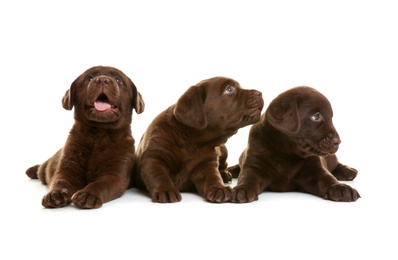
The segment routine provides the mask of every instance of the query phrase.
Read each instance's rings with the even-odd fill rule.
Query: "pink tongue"
[[[100,111],[105,111],[109,109],[111,109],[111,104],[106,102],[99,101],[95,101],[94,105],[97,110]]]

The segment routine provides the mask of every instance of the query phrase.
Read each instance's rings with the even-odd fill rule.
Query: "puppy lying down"
[[[149,191],[152,201],[161,203],[176,202],[181,200],[181,191],[196,191],[207,200],[211,202],[222,202],[229,201],[231,197],[231,188],[224,185],[224,181],[232,180],[232,176],[227,170],[227,150],[225,146],[227,139],[235,134],[240,128],[258,121],[263,107],[263,101],[261,93],[256,90],[246,90],[241,88],[238,82],[230,78],[222,77],[215,77],[201,81],[188,89],[179,99],[176,104],[172,105],[156,117],[143,135],[137,148],[134,178],[136,186],[144,187]]]
[[[250,202],[258,199],[258,195],[265,190],[274,191],[301,191],[334,201],[356,201],[360,196],[358,192],[350,186],[339,182],[339,180],[347,181],[352,180],[357,176],[357,170],[340,163],[335,155],[341,142],[338,134],[332,122],[333,111],[331,105],[326,97],[316,90],[305,86],[300,86],[283,92],[273,100],[259,121],[252,126],[249,135],[247,147],[240,157],[238,165],[233,166],[228,169],[234,176],[238,176],[238,181],[233,190],[232,202]]]
[[[25,172],[29,177],[35,179],[39,178],[42,183],[49,185],[49,192],[43,197],[42,205],[47,208],[56,208],[66,206],[73,202],[76,207],[88,209],[99,208],[104,203],[121,196],[129,185],[134,161],[134,141],[131,130],[132,114],[133,108],[138,113],[142,113],[144,109],[143,99],[130,78],[118,69],[111,67],[96,66],[89,69],[80,75],[66,92],[62,100],[62,104],[65,109],[70,110],[74,107],[74,114],[75,122],[63,147],[50,158],[42,164],[31,167]]]

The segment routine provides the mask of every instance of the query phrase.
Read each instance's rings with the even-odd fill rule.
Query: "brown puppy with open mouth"
[[[56,208],[66,206],[73,202],[76,207],[88,209],[99,208],[104,203],[121,196],[128,187],[134,162],[134,141],[131,130],[133,108],[138,114],[144,112],[144,102],[134,83],[121,71],[113,67],[97,66],[87,70],[74,81],[66,92],[62,100],[62,105],[66,110],[70,110],[74,107],[74,115],[75,121],[64,146],[43,164],[31,167],[25,172],[29,177],[35,179],[39,178],[42,183],[49,185],[49,192],[43,197],[42,205],[47,208]]]
[[[334,201],[356,201],[360,196],[356,190],[348,185],[341,183],[337,180],[353,180],[357,174],[357,170],[339,163],[335,154],[341,142],[338,134],[332,122],[333,111],[331,105],[326,97],[316,90],[305,86],[300,86],[283,92],[272,101],[266,111],[258,122],[252,126],[249,135],[248,146],[240,156],[239,164],[228,168],[234,177],[238,176],[238,181],[233,190],[232,202],[250,202],[258,199],[258,195],[265,190],[274,191],[301,191]]]
[[[229,137],[233,136],[240,128],[258,121],[263,107],[263,101],[261,92],[254,90],[246,90],[241,88],[238,82],[230,78],[222,77],[215,77],[202,81],[191,87],[181,96],[177,102],[158,115],[152,122],[144,134],[137,148],[136,154],[135,175],[136,185],[144,187],[149,191],[152,201],[161,203],[176,202],[181,200],[180,191],[196,191],[207,200],[211,202],[222,202],[229,201],[231,197],[231,188],[224,185],[224,181],[228,181],[233,178],[227,170],[227,151],[225,144]]]

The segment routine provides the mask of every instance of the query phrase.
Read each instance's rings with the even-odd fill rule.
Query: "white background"
[[[396,98],[398,62],[397,5],[392,1],[205,1],[42,1],[2,1],[0,5],[1,147],[1,186],[0,259],[21,259],[26,256],[38,259],[157,259],[364,259],[397,259],[397,203],[395,199],[397,186],[396,149],[397,145]],[[359,176],[351,183],[363,197],[354,203],[336,203],[302,193],[262,193],[258,201],[247,204],[211,204],[195,194],[183,193],[181,202],[173,204],[152,203],[148,195],[134,189],[126,191],[125,195],[96,210],[79,210],[72,206],[59,209],[43,209],[41,199],[48,187],[26,177],[25,170],[30,166],[43,162],[62,146],[73,123],[73,112],[62,109],[61,99],[73,80],[85,70],[96,65],[107,65],[119,68],[132,79],[145,100],[147,110],[141,115],[134,114],[132,128],[137,143],[153,117],[175,102],[188,87],[203,79],[219,75],[235,78],[243,87],[262,91],[266,106],[280,92],[299,85],[307,85],[316,88],[328,97],[334,109],[334,123],[341,136],[342,144],[337,154],[341,162],[359,170]],[[226,143],[230,151],[229,164],[235,164],[247,141],[248,126],[240,131]]]

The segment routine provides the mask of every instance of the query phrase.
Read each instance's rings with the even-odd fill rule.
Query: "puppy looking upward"
[[[238,82],[230,78],[222,77],[215,77],[202,81],[191,87],[181,96],[177,102],[158,115],[149,126],[137,147],[134,179],[137,185],[144,187],[148,190],[153,202],[167,203],[181,201],[180,191],[196,191],[207,200],[211,202],[222,202],[229,201],[231,197],[231,187],[224,187],[223,180],[231,180],[231,176],[227,170],[227,150],[225,146],[227,139],[235,134],[240,128],[258,121],[263,107],[263,101],[261,92],[254,90],[246,90],[241,88]]]
[[[232,202],[250,202],[258,199],[258,195],[265,190],[274,191],[302,191],[334,201],[355,201],[360,197],[357,191],[349,185],[343,184],[337,180],[353,180],[357,174],[357,170],[339,163],[335,154],[341,141],[332,121],[333,111],[328,99],[314,88],[302,86],[285,91],[273,100],[259,121],[251,127],[247,148],[240,157],[238,165],[230,167],[229,171],[235,176],[239,175],[237,185],[233,188]]]
[[[42,205],[47,208],[56,208],[66,206],[73,202],[76,207],[89,209],[98,208],[104,203],[121,196],[129,185],[131,173],[134,161],[134,141],[131,130],[133,108],[138,114],[144,112],[144,101],[131,80],[121,71],[112,67],[96,66],[85,71],[74,81],[66,92],[62,100],[63,107],[68,110],[75,109],[74,114],[75,121],[64,146],[43,164],[34,166],[28,169],[25,173],[31,178],[40,179],[42,183],[49,185],[49,192],[43,197]]]

